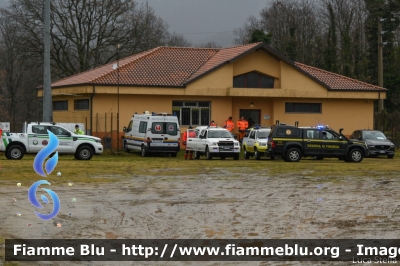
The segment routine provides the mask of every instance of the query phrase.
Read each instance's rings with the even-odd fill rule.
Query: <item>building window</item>
[[[74,100],[74,110],[89,110],[89,99],[84,99],[82,100]]]
[[[288,113],[322,113],[322,104],[320,103],[285,103],[285,112]]]
[[[64,100],[66,101],[53,101],[53,110],[55,111],[68,110],[68,100]]]
[[[198,102],[194,101],[173,101],[172,106],[172,110],[174,114],[176,114],[181,125],[209,125],[210,121],[210,109],[211,103],[202,101]]]
[[[236,76],[233,77],[233,87],[236,88],[274,88],[274,79],[265,75],[261,74],[257,72],[253,71],[248,73]]]

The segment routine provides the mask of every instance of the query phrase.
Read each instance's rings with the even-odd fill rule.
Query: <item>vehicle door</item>
[[[250,145],[249,144],[249,136],[251,132],[252,131],[246,131],[242,141],[242,147]]]
[[[201,151],[205,151],[205,149],[207,145],[208,131],[205,129],[201,130],[199,137],[196,141],[197,141],[196,150]]]
[[[322,151],[324,155],[339,156],[344,155],[346,150],[347,144],[347,140],[340,136],[340,134],[332,130],[324,130],[320,133],[322,133],[322,138],[324,142],[324,146],[322,147]]]
[[[152,146],[159,147],[164,147],[164,136],[165,132],[164,128],[165,126],[164,119],[157,118],[157,121],[155,121],[155,118],[151,123],[151,141],[150,145]]]
[[[178,129],[178,125],[176,121],[171,119],[168,119],[172,117],[167,117],[164,123],[164,132],[163,141],[165,146],[173,147],[177,147],[180,145],[179,140],[179,136],[178,136],[180,133]],[[190,131],[188,131],[188,139],[190,134],[192,139],[194,134],[195,136],[195,133],[194,129],[190,129]]]
[[[57,150],[61,153],[72,153],[75,142],[79,137],[72,137],[70,132],[63,128],[56,125],[52,125],[54,126],[48,126],[48,130],[51,132],[55,135],[56,135],[59,140],[59,144]]]
[[[304,151],[305,155],[307,155],[316,156],[321,155],[322,151],[321,150],[321,146],[324,145],[324,141],[322,140],[320,135],[321,131],[317,129],[304,129],[303,131],[304,137],[303,135],[304,143]]]
[[[32,133],[28,135],[29,142],[29,148],[31,152],[36,153],[38,152],[46,146],[48,145],[49,137],[47,131],[47,125],[32,125],[32,130],[31,128]]]
[[[134,144],[133,133],[133,120],[131,120],[128,125],[124,130],[125,130],[125,140],[126,144],[129,149],[133,149]]]
[[[196,131],[193,129],[187,129],[187,149],[190,150],[198,150],[197,147],[198,143],[196,141]]]
[[[248,151],[249,152],[254,152],[254,148],[255,142],[256,131],[251,131],[249,135],[247,143]]]

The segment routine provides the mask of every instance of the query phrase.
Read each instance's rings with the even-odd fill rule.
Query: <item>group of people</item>
[[[248,128],[252,126],[253,123],[250,118],[248,122],[243,116],[237,121],[236,125],[239,131],[239,142],[241,142],[244,137],[245,133]],[[191,125],[187,128],[190,130],[184,132],[183,139],[183,144],[186,148],[186,143],[188,138],[195,138],[196,136],[195,132],[189,129],[193,129]],[[229,117],[225,122],[223,127],[232,132],[235,127],[235,123],[233,122],[232,117]],[[193,152],[186,149],[184,157],[186,161],[188,159],[193,159]],[[209,125],[210,126],[217,126],[217,125],[213,119]]]
[[[243,116],[237,121],[236,125],[238,129],[239,133],[239,142],[241,142],[244,136],[246,131],[249,127],[249,123]],[[225,128],[231,132],[232,132],[235,126],[235,124],[232,119],[232,117],[229,117],[228,120],[226,120],[224,124],[224,128]]]

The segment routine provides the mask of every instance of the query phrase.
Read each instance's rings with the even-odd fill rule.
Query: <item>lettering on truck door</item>
[[[36,153],[38,152],[46,146],[47,146],[48,142],[49,142],[49,138],[47,130],[47,125],[32,125],[32,129],[31,131],[32,133],[28,135],[29,140],[28,142],[29,144],[29,148],[31,152]]]
[[[316,129],[306,129],[308,130],[303,130],[304,146],[304,150],[306,155],[310,155],[311,154],[316,156],[321,155],[322,151],[321,150],[322,146],[324,143],[320,136],[320,131]]]
[[[324,141],[324,146],[323,148],[324,154],[329,155],[337,155],[335,156],[343,155],[345,152],[347,141],[345,140],[340,140],[339,137],[340,136],[337,132],[329,131],[326,130],[322,132],[322,137]]]

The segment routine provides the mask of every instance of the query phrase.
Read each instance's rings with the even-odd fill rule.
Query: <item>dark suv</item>
[[[368,148],[363,142],[350,140],[341,134],[342,128],[338,133],[328,128],[316,127],[306,127],[302,128],[281,124],[273,127],[268,138],[268,152],[269,156],[273,156],[280,155],[283,160],[290,162],[297,162],[303,157],[313,157],[317,159],[330,158],[338,158],[347,162],[361,162],[365,156],[368,156]]]
[[[395,145],[389,140],[386,137],[381,131],[375,130],[357,130],[353,132],[350,138],[355,140],[362,141],[368,146],[369,152],[369,157],[376,157],[380,155],[386,156],[389,158],[393,158],[395,153]]]

